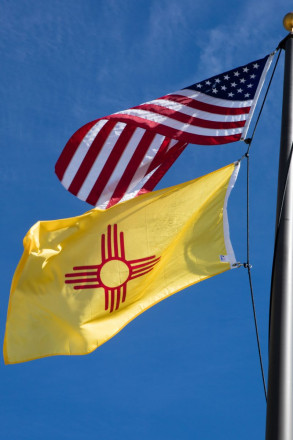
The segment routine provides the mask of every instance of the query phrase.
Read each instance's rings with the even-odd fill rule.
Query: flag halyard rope
[[[250,229],[249,224],[250,226],[249,205],[249,182],[250,184],[249,173],[250,169],[249,168],[250,162],[249,151],[251,144],[251,138],[250,140],[247,151],[244,156],[247,160],[247,168],[246,191],[246,227],[247,231],[246,236],[247,261],[243,265],[247,270],[250,289],[251,300],[253,313],[254,323],[256,336],[259,359],[261,371],[263,385],[266,402],[267,400],[267,391],[264,370],[261,349],[259,335],[255,305],[253,288],[252,281],[251,270],[252,266],[250,263]]]
[[[247,163],[247,168],[246,191],[246,227],[247,231],[246,236],[247,261],[242,266],[247,269],[250,291],[253,314],[256,337],[257,343],[260,366],[262,378],[264,393],[267,402],[267,390],[265,377],[262,356],[259,335],[256,312],[254,296],[252,281],[251,270],[252,266],[250,263],[250,227],[249,204],[249,185],[250,181],[249,177],[250,173],[250,158],[249,154],[251,146],[264,106],[275,72],[279,59],[281,51],[281,47],[280,46],[275,50],[279,52],[264,98],[251,136],[243,141],[248,145],[247,150],[240,160],[246,157]]]

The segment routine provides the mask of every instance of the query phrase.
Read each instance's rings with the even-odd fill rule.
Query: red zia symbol
[[[160,259],[152,256],[134,260],[126,260],[124,242],[124,233],[120,232],[118,240],[117,224],[115,224],[112,231],[111,225],[108,225],[107,232],[107,238],[102,233],[101,242],[101,264],[97,265],[83,266],[72,267],[75,272],[66,274],[65,284],[75,284],[74,290],[84,289],[103,288],[105,295],[105,310],[108,310],[110,301],[110,312],[113,312],[116,298],[116,304],[115,311],[119,308],[120,302],[124,302],[126,298],[127,283],[131,280],[142,276],[151,271]]]

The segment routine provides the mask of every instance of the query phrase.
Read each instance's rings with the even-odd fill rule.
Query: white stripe
[[[149,147],[145,155],[135,173],[125,193],[129,193],[130,192],[140,184],[140,180],[143,179],[145,183],[146,181],[144,178],[146,172],[158,151],[165,139],[165,136],[160,136],[162,135],[157,134],[154,138]],[[144,185],[140,186],[139,186],[139,190],[142,186]],[[153,172],[150,173],[153,174]]]
[[[190,89],[183,89],[170,94],[171,95],[176,95],[185,96],[196,100],[205,103],[222,107],[235,108],[251,107],[253,100],[249,100],[233,101],[223,99],[214,97],[212,97],[203,93]]]
[[[155,172],[156,171],[160,168],[162,164],[159,164],[154,170],[149,173],[144,177],[142,176],[144,175],[138,176],[139,175],[135,176],[134,177],[123,197],[118,203],[128,200],[137,196],[140,191]],[[166,148],[166,152],[168,151],[176,145],[179,141],[173,140],[171,140],[167,149]],[[139,173],[142,169],[143,168],[139,167],[138,172]]]
[[[160,168],[162,164],[159,164],[154,170],[149,173],[143,178],[142,179],[137,181],[134,187],[130,184],[122,199],[117,203],[121,203],[128,200],[129,200],[137,196],[141,190],[156,171]],[[166,151],[168,151],[174,147],[178,142],[179,141],[173,140],[172,139]]]
[[[211,129],[194,126],[180,122],[164,116],[148,111],[137,109],[130,109],[119,112],[119,114],[124,114],[137,117],[157,123],[162,124],[175,130],[181,131],[187,133],[196,135],[211,136],[227,136],[242,133],[243,128],[222,129]]]
[[[117,204],[119,204],[127,200],[129,200],[137,196],[140,190],[155,172],[158,168],[158,167],[155,169],[147,175],[140,181],[137,184],[132,190],[131,192],[126,192],[123,197]],[[110,200],[110,199],[103,203],[95,206],[99,209],[101,209],[105,210]]]
[[[167,100],[161,99],[150,101],[144,104],[152,104],[167,108],[173,111],[179,112],[189,116],[211,121],[227,122],[231,122],[240,121],[246,120],[248,114],[232,115],[222,115],[203,111],[192,108],[174,101]]]
[[[156,134],[151,143],[146,153],[141,162],[140,167],[143,166],[149,166],[152,161],[156,155],[159,149],[164,141],[166,137],[158,134]],[[175,140],[174,142],[179,142]]]
[[[152,176],[157,170],[159,167],[159,166],[145,176],[144,178],[137,182],[137,183],[131,190],[129,186],[129,188],[126,192],[122,199],[118,202],[120,203],[125,202],[123,201],[129,200],[137,196],[140,191],[144,186],[146,183]]]
[[[146,154],[143,159],[127,189],[127,192],[132,191],[134,186],[136,187],[139,180],[143,178],[152,161],[153,161],[158,151],[165,139],[165,137],[157,134],[153,140]],[[165,153],[175,146],[179,141],[172,139],[166,149]],[[153,174],[153,172],[150,173]]]
[[[77,171],[81,165],[93,141],[98,133],[101,129],[108,121],[106,120],[100,120],[92,127],[83,139],[80,144],[70,162],[67,168],[61,181],[67,190],[68,189],[72,181],[75,176]]]
[[[103,168],[117,141],[119,137],[126,125],[125,123],[118,122],[113,128],[101,149],[87,176],[84,181],[77,195],[81,200],[86,200]]]
[[[141,128],[137,128],[134,132],[125,149],[121,157],[117,163],[115,168],[104,189],[97,203],[98,206],[102,205],[110,200],[128,164],[144,134],[145,130]]]
[[[136,197],[139,192],[154,173],[161,165],[156,168],[146,175],[145,174],[151,163],[165,139],[165,137],[157,134],[150,145],[148,150],[139,166],[122,198],[118,203],[128,200],[132,198]],[[101,209],[106,209],[107,206],[114,192],[113,189],[112,193],[108,193],[108,195],[100,198],[96,206]],[[171,140],[166,151],[169,151],[173,146],[179,142],[175,140]]]
[[[233,172],[230,178],[228,186],[225,197],[223,209],[223,220],[224,238],[226,250],[227,254],[225,260],[230,263],[231,268],[237,268],[235,255],[233,249],[230,238],[229,226],[227,210],[228,199],[237,179],[238,174],[240,167],[240,162],[235,162],[235,167]]]
[[[175,146],[175,144],[179,143],[178,142],[178,141],[174,139],[173,138],[170,142],[166,151],[168,151]]]

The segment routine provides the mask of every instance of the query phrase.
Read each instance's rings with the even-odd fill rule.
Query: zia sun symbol
[[[109,224],[107,228],[107,237],[103,233],[101,237],[101,262],[99,265],[79,266],[73,267],[74,272],[65,274],[65,284],[74,284],[74,290],[86,289],[103,288],[105,296],[105,311],[110,308],[110,312],[119,308],[120,304],[124,302],[126,298],[127,287],[127,283],[134,279],[142,276],[150,272],[160,259],[160,257],[153,256],[132,260],[127,260],[125,254],[124,235],[121,231],[118,238],[117,224],[113,224],[113,228]]]

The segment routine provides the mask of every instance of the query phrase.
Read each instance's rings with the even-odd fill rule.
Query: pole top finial
[[[286,14],[283,20],[283,24],[286,30],[287,30],[292,33],[293,33],[293,12],[290,12]]]

